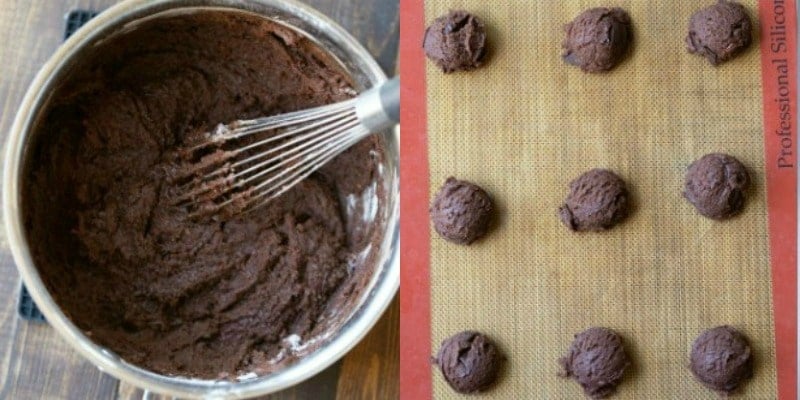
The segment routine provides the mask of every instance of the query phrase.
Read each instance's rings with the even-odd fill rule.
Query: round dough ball
[[[599,327],[592,327],[576,335],[567,355],[559,360],[563,368],[562,377],[573,377],[583,388],[586,395],[594,399],[604,398],[615,392],[623,377],[625,370],[631,363],[624,349],[621,337],[617,333],[610,329]]]
[[[427,57],[434,62],[446,73],[471,70],[481,66],[486,53],[486,36],[484,23],[477,17],[465,11],[459,10],[454,10],[438,18],[426,29],[423,41],[423,48]]]
[[[565,26],[566,37],[562,44],[564,51],[562,57],[568,63],[579,67],[585,72],[602,72],[610,70],[624,58],[632,41],[632,32],[630,18],[626,11],[620,8],[601,8],[588,9],[580,14],[570,23]]]
[[[737,330],[729,326],[720,326],[708,330],[699,335],[693,343],[690,357],[691,369],[696,378],[706,386],[711,389],[722,394],[727,395],[734,391],[745,381],[752,377],[753,371],[753,361],[750,347],[747,338]]]
[[[687,49],[691,53],[706,57],[711,64],[718,65],[731,59],[749,46],[752,40],[752,23],[744,7],[738,3],[721,0],[718,3],[695,12],[690,19],[689,30],[686,40]]]
[[[569,183],[570,192],[564,204],[560,207],[559,212],[562,222],[573,231],[599,231],[611,228],[625,218],[628,213],[628,192],[624,181],[612,171],[604,169],[592,169]]]
[[[477,185],[450,177],[446,181],[436,194],[430,209],[430,216],[436,231],[444,238],[452,242],[465,245],[469,245],[485,235],[489,227],[493,211],[493,203],[487,192]]]
[[[729,218],[741,212],[745,203],[745,192],[748,188],[750,179],[747,171],[743,164],[730,155],[719,153],[710,153],[692,163],[688,168],[685,179],[684,196],[697,210],[701,214],[707,217],[720,220]]]
[[[496,346],[489,337],[478,332],[472,331],[464,331],[444,340],[434,360],[439,367],[445,379],[454,390],[460,393],[472,393],[484,391],[490,387],[497,379],[503,358]]]

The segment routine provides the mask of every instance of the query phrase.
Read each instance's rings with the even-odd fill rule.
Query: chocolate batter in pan
[[[24,190],[26,227],[36,262],[50,291],[67,315],[94,340],[128,361],[157,372],[206,378],[229,377],[248,372],[264,373],[286,355],[287,337],[295,334],[303,341],[318,332],[321,317],[355,289],[356,276],[371,273],[372,265],[356,256],[367,246],[380,240],[362,225],[346,219],[347,195],[359,194],[375,180],[382,154],[376,137],[365,140],[273,203],[245,216],[190,219],[186,208],[170,205],[176,187],[168,178],[174,165],[173,154],[194,134],[212,129],[217,123],[285,112],[338,101],[354,95],[350,80],[324,53],[308,40],[286,28],[254,16],[207,12],[157,19],[107,43],[54,94],[51,108],[39,128],[41,139],[34,146]]]

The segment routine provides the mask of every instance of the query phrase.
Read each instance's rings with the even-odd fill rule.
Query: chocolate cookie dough
[[[625,218],[628,213],[628,194],[625,183],[622,179],[610,170],[602,169],[592,169],[569,183],[570,192],[564,204],[559,209],[561,221],[573,231],[599,231],[611,228]]]
[[[485,190],[475,184],[449,177],[436,194],[430,209],[430,216],[435,229],[443,238],[458,244],[469,245],[485,235],[489,227],[493,211],[493,202]]]
[[[490,387],[497,379],[503,358],[496,346],[489,337],[478,332],[470,331],[464,331],[444,340],[436,356],[432,361],[439,366],[445,379],[454,390],[460,393],[472,393],[484,391]]]
[[[465,11],[454,10],[436,19],[426,30],[423,41],[423,48],[427,57],[434,62],[446,73],[472,70],[481,66],[486,53],[486,36],[484,23],[477,17]]]
[[[718,153],[714,153],[706,155],[692,163],[689,167],[685,179],[684,196],[697,210],[701,214],[707,217],[720,220],[729,218],[741,212],[745,203],[745,193],[749,185],[749,175],[742,163],[730,155]]]
[[[719,326],[703,332],[693,343],[691,353],[691,370],[697,379],[709,388],[724,395],[728,395],[735,391],[741,384],[753,376],[753,361],[749,344],[747,338],[737,330],[729,326]]]
[[[565,26],[566,37],[562,44],[564,51],[562,57],[567,63],[580,67],[583,71],[595,73],[608,71],[617,65],[625,56],[633,39],[630,18],[626,11],[620,8],[605,8],[601,7],[588,9],[580,14],[570,23]]]
[[[751,21],[744,7],[740,4],[724,0],[720,0],[718,3],[695,12],[690,18],[688,34],[686,38],[688,52],[706,57],[711,64],[718,65],[731,59],[749,46],[752,40]]]
[[[40,128],[43,139],[34,144],[24,186],[26,228],[34,258],[46,285],[69,318],[92,339],[132,363],[158,373],[205,378],[233,378],[242,373],[268,373],[294,357],[296,346],[314,346],[308,341],[324,333],[333,316],[344,313],[345,296],[359,297],[355,281],[374,269],[361,250],[380,241],[356,218],[346,219],[347,196],[360,195],[375,179],[382,151],[375,137],[361,143],[272,203],[248,214],[230,217],[189,218],[187,207],[173,205],[177,184],[167,179],[174,167],[171,157],[195,132],[207,132],[218,123],[286,112],[346,99],[355,95],[349,79],[333,60],[309,40],[287,28],[250,15],[212,11],[151,19],[123,35],[108,38],[53,95],[52,104]]]
[[[615,392],[623,377],[625,370],[631,363],[624,349],[621,337],[612,330],[600,327],[592,327],[576,335],[567,355],[559,360],[563,369],[561,375],[565,377],[572,377],[581,385],[588,396],[594,399],[605,398]]]

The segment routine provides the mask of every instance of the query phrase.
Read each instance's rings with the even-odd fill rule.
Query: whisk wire
[[[275,175],[271,176],[260,183],[247,190],[247,200],[250,204],[240,211],[246,211],[250,209],[259,207],[263,204],[286,192],[297,183],[305,178],[357,141],[350,136],[341,136],[324,151],[307,154],[305,159],[282,169],[287,163],[283,162],[270,168],[272,171],[281,170]],[[223,208],[241,199],[231,196],[214,206],[215,211]],[[209,209],[202,209],[201,213],[209,212]],[[370,132],[365,131],[360,134],[365,135]],[[268,185],[266,190],[258,191]],[[261,199],[260,203],[253,203]]]
[[[250,207],[250,210],[255,209],[267,203],[286,192],[299,182],[306,178],[320,167],[334,158],[342,151],[350,146],[358,140],[351,140],[343,142],[340,146],[333,148],[313,163],[309,165],[301,172],[294,174],[290,177],[276,184],[279,189],[270,194],[270,191],[265,191],[254,196],[253,199],[257,201],[259,198],[263,198],[260,202],[256,203]],[[294,178],[291,182],[287,182],[287,180]],[[365,134],[370,133],[365,131]]]
[[[338,115],[334,118],[331,118],[321,121],[313,126],[309,126],[293,130],[284,135],[279,135],[284,139],[289,136],[298,136],[281,144],[268,149],[246,159],[236,163],[234,166],[242,165],[254,160],[265,157],[291,147],[299,143],[302,143],[308,139],[313,141],[302,145],[304,147],[320,141],[326,137],[325,132],[338,128],[344,124],[354,123],[358,122],[355,115],[350,115],[342,116]],[[247,151],[274,142],[279,139],[269,138],[243,147],[240,151]],[[314,128],[319,128],[298,137],[299,132],[300,133]]]
[[[358,122],[354,115],[349,115],[343,120],[331,125],[324,126],[303,135],[297,136],[298,133],[307,129],[298,129],[279,135],[284,138],[290,136],[296,137],[284,143],[253,155],[242,160],[226,164],[206,174],[201,180],[206,181],[212,181],[216,178],[234,173],[228,179],[234,181],[256,170],[275,163],[276,159],[269,159],[240,171],[235,170],[240,167],[268,157],[283,150],[289,149],[280,154],[279,159],[289,161],[294,160],[298,157],[287,158],[289,156],[326,140],[333,136],[344,132]],[[178,199],[179,203],[185,202],[191,199],[218,188],[214,185],[202,185],[193,190],[183,189],[185,194]],[[233,151],[226,155],[224,159],[228,160],[245,151],[273,142],[274,136]],[[242,181],[241,180],[231,186],[231,189],[238,188],[258,177],[270,172],[276,168],[271,168]],[[334,118],[325,119],[327,122],[343,118],[340,114]],[[196,186],[191,181],[188,186]]]
[[[338,136],[345,136],[347,133],[347,129],[352,129],[352,125],[346,125],[338,129],[316,137],[312,140],[288,150],[277,157],[280,161],[274,159],[270,159],[261,162],[233,175],[238,181],[234,188],[240,187],[258,178],[284,166],[292,164],[300,158],[319,150],[313,146],[318,143],[329,139],[334,140],[333,137]],[[244,179],[244,177],[250,173],[261,169],[261,171]]]
[[[189,216],[207,215],[225,209],[237,214],[254,210],[286,192],[344,151],[370,134],[381,131],[399,122],[399,79],[395,78],[361,94],[356,98],[330,105],[263,118],[236,121],[228,125],[221,125],[204,137],[205,141],[190,147],[182,153],[185,166],[177,168],[174,179],[178,181],[190,180],[177,188],[174,206],[191,206]]]
[[[350,100],[332,105],[319,107],[306,110],[297,111],[265,118],[237,121],[235,132],[224,139],[237,139],[251,134],[263,132],[266,129],[278,129],[300,123],[317,120],[330,115],[334,115],[348,109],[352,108],[355,100]]]

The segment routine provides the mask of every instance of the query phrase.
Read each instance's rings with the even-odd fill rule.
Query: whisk
[[[235,121],[226,125],[220,124],[212,132],[206,133],[201,143],[182,151],[185,158],[191,158],[201,154],[200,159],[187,168],[181,168],[183,175],[193,175],[193,179],[179,188],[173,204],[192,207],[194,215],[207,215],[222,211],[228,214],[250,211],[268,203],[288,190],[348,148],[369,135],[386,129],[399,123],[399,76],[350,99],[325,106],[262,118]]]

